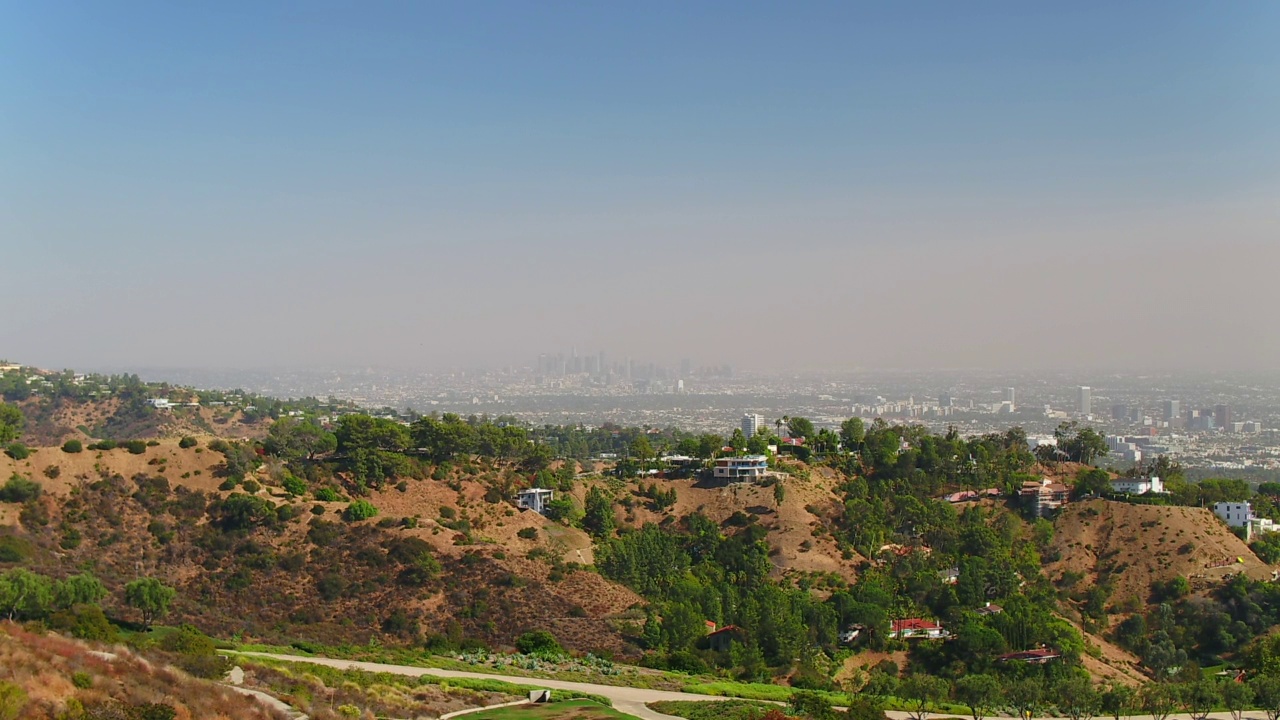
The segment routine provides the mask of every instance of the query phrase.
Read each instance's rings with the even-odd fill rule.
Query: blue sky
[[[1145,313],[1171,298],[1162,288],[1214,285],[1245,309],[1267,301],[1259,268],[1280,267],[1276,241],[1280,154],[1280,3],[926,3],[107,3],[0,3],[0,241],[11,247],[0,302],[25,311],[0,320],[0,354],[41,364],[240,366],[341,363],[423,365],[516,361],[570,344],[629,354],[723,362],[719,349],[739,333],[784,322],[814,331],[836,316],[838,333],[806,355],[768,348],[742,366],[944,366],[929,349],[949,343],[963,365],[1053,366],[1143,362],[1129,334],[1098,329],[1113,312]],[[1172,334],[1239,344],[1250,362],[1274,367],[1280,344],[1257,336],[1251,309],[1227,321],[1194,307],[1164,322],[1142,321],[1137,341],[1193,366],[1214,361]],[[1045,315],[1059,327],[1096,336],[1093,350],[1045,352]],[[1005,326],[958,336],[943,310],[1009,318]],[[759,289],[754,308],[734,304],[733,282]],[[104,328],[82,321],[95,315],[150,319]]]

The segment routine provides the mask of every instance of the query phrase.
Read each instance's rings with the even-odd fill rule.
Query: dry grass
[[[19,716],[25,720],[54,720],[75,707],[88,708],[116,705],[133,706],[159,703],[174,708],[177,720],[282,720],[283,716],[253,700],[214,683],[193,678],[173,668],[154,664],[120,647],[108,649],[115,659],[94,655],[91,647],[59,636],[34,633],[10,623],[0,623],[0,681],[15,683],[26,692],[27,703]]]

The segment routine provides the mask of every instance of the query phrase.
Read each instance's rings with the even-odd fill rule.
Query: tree
[[[1254,689],[1251,685],[1237,681],[1233,678],[1220,683],[1218,692],[1223,704],[1232,715],[1233,720],[1241,720],[1243,711],[1252,707],[1254,700]]]
[[[792,417],[787,420],[788,433],[790,437],[812,439],[815,435],[814,427],[811,421],[806,418],[800,417]]]
[[[1218,703],[1222,699],[1217,686],[1213,681],[1206,679],[1199,679],[1180,685],[1177,689],[1177,695],[1183,709],[1195,720],[1204,720]]]
[[[1135,694],[1133,689],[1127,685],[1112,682],[1102,693],[1100,697],[1100,710],[1115,720],[1120,720],[1121,715],[1126,715],[1134,704]]]
[[[1166,683],[1155,682],[1144,685],[1139,692],[1138,701],[1143,711],[1151,715],[1152,720],[1166,720],[1178,704],[1178,697],[1173,687]]]
[[[823,695],[810,691],[800,690],[793,692],[788,702],[788,706],[791,715],[816,720],[834,720],[836,716],[831,704]]]
[[[127,605],[139,611],[142,615],[144,628],[149,630],[153,621],[157,618],[168,614],[170,605],[177,595],[176,590],[163,584],[158,578],[145,577],[133,581],[125,585],[125,601]]]
[[[588,491],[585,499],[584,514],[582,524],[585,531],[598,538],[607,538],[613,536],[616,524],[612,499],[599,486],[593,486]]]
[[[913,720],[926,720],[933,706],[946,697],[948,689],[946,681],[935,676],[915,674],[911,676],[900,684],[898,693],[905,703],[908,715]]]
[[[1249,686],[1253,692],[1255,704],[1266,713],[1268,720],[1280,720],[1280,676],[1263,674],[1265,675],[1257,675],[1250,679]]]
[[[78,439],[68,439],[62,446],[62,450],[67,453],[72,454],[83,452],[83,443]]]
[[[631,456],[635,458],[642,466],[654,457],[655,453],[652,445],[647,435],[641,434],[634,438],[630,444],[629,449]]]
[[[865,426],[861,418],[854,417],[846,420],[841,424],[840,433],[840,440],[844,450],[850,452],[856,452],[860,448],[865,437]]]
[[[44,617],[50,610],[53,597],[53,585],[49,578],[21,568],[16,568],[0,575],[0,610],[9,620],[22,619],[36,619]]]
[[[775,503],[775,508],[779,509],[785,498],[785,488],[782,481],[778,479],[773,488],[773,496]]]
[[[993,676],[986,674],[972,674],[960,677],[955,683],[954,694],[957,701],[969,707],[974,720],[983,720],[997,705],[1001,698],[1001,686],[999,680]]]
[[[97,604],[108,594],[104,585],[91,573],[86,572],[77,575],[71,576],[56,585],[54,589],[54,606],[59,609],[67,609],[80,604]]]
[[[1055,689],[1056,693],[1055,704],[1061,713],[1073,720],[1091,720],[1097,712],[1100,702],[1100,697],[1087,676],[1080,676],[1076,675],[1060,682]]]
[[[19,438],[25,425],[25,418],[20,408],[12,404],[0,402],[0,443],[8,443]]]
[[[1005,696],[1007,704],[1018,712],[1018,718],[1031,718],[1042,704],[1044,692],[1042,683],[1037,677],[1026,677],[1007,684],[1005,688]]]
[[[264,448],[267,453],[278,456],[287,461],[294,461],[302,459],[312,459],[319,454],[333,452],[337,447],[337,436],[309,420],[301,420],[291,417],[282,417],[270,426],[268,437],[264,441]]]

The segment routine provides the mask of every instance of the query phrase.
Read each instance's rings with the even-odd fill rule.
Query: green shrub
[[[25,503],[39,497],[42,491],[42,486],[38,483],[14,473],[0,490],[0,502]]]
[[[545,630],[535,630],[521,635],[516,641],[516,647],[522,653],[531,655],[560,656],[564,654],[563,649],[554,635]]]
[[[535,540],[538,536],[538,529],[531,527],[521,529],[517,532],[517,536],[524,539]]]
[[[181,448],[186,449],[194,447],[197,445],[197,441],[194,437],[188,436],[184,436],[179,440],[178,445]]]
[[[121,444],[129,453],[137,455],[145,453],[147,448],[147,443],[142,440],[128,440]]]
[[[93,685],[92,676],[85,672],[78,671],[73,673],[72,678],[72,685],[79,689],[88,689]]]
[[[23,444],[19,442],[15,442],[8,445],[5,450],[5,454],[16,460],[26,460],[30,455],[32,451]]]
[[[88,449],[100,451],[109,451],[114,449],[117,447],[117,443],[113,440],[109,439],[104,439],[88,446]]]
[[[83,443],[77,439],[69,439],[62,446],[62,450],[67,453],[72,454],[83,452]]]
[[[254,494],[258,492],[261,488],[260,484],[253,480],[246,480],[242,482],[242,487],[247,493]]]
[[[366,500],[360,499],[349,504],[342,514],[343,519],[349,522],[354,522],[372,518],[379,514],[376,507]]]
[[[335,489],[326,487],[315,490],[314,494],[315,500],[326,502],[335,502],[341,500],[341,497]]]
[[[300,496],[305,494],[308,486],[304,480],[293,475],[287,475],[282,482],[283,489],[292,496]]]
[[[7,562],[12,563],[23,562],[30,556],[31,550],[30,544],[23,539],[12,535],[0,535],[0,562]]]

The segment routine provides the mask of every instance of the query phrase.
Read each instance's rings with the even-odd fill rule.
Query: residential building
[[[1238,528],[1246,527],[1254,518],[1250,502],[1217,502],[1214,507],[1214,513],[1231,527]]]
[[[762,415],[756,414],[744,414],[741,421],[741,429],[744,436],[749,439],[757,434],[760,428],[765,427],[765,421]]]
[[[1150,493],[1160,494],[1165,492],[1163,483],[1159,477],[1152,476],[1148,478],[1130,478],[1124,477],[1111,480],[1111,488],[1113,492],[1135,495],[1142,495]]]
[[[529,488],[518,492],[517,497],[517,506],[523,509],[529,509],[541,514],[545,514],[547,506],[553,499],[554,495],[552,489],[538,488]]]
[[[1031,481],[1023,483],[1020,493],[1022,499],[1030,508],[1035,516],[1044,517],[1061,508],[1068,502],[1069,489],[1063,483],[1053,482],[1046,478],[1042,478],[1039,482]]]
[[[767,457],[763,455],[750,455],[741,457],[728,457],[716,459],[713,469],[713,477],[719,479],[754,479],[762,477],[768,472]]]
[[[1047,648],[1029,650],[1011,653],[999,656],[997,660],[1004,661],[1017,661],[1032,664],[1045,664],[1052,660],[1057,659],[1061,657],[1061,652]]]
[[[978,608],[975,612],[979,615],[986,616],[1003,613],[1003,609],[1002,606],[988,602],[982,608]]]
[[[896,620],[891,623],[891,630],[889,637],[899,639],[945,639],[951,636],[939,622],[917,618],[910,618],[901,620]]]

